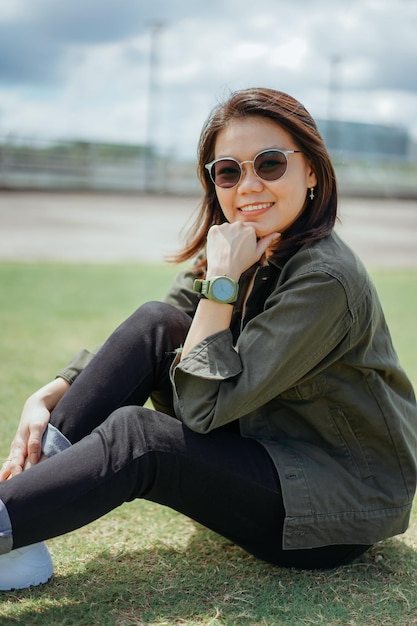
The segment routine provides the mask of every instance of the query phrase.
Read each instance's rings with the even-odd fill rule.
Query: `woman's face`
[[[288,154],[288,164],[286,172],[280,179],[273,181],[265,181],[256,175],[250,163],[242,164],[243,174],[238,184],[234,187],[225,189],[216,186],[216,192],[220,206],[228,222],[240,221],[251,224],[255,229],[258,237],[262,237],[274,232],[281,233],[291,225],[300,214],[305,206],[308,190],[317,184],[316,176],[305,156],[301,153]],[[222,157],[233,157],[240,162],[253,159],[259,152],[273,148],[285,150],[297,150],[297,146],[289,133],[272,120],[255,116],[231,120],[217,135],[215,146],[215,159]]]

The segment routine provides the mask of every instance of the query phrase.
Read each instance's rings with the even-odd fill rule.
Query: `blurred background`
[[[417,199],[417,2],[413,0],[315,0],[264,0],[260,3],[242,0],[154,0],[148,3],[143,0],[0,0],[0,189],[195,194],[199,189],[195,174],[196,147],[201,126],[212,107],[232,90],[252,86],[266,86],[286,91],[303,102],[317,121],[336,165],[342,196]]]

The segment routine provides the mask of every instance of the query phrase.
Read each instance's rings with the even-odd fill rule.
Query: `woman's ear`
[[[307,183],[308,188],[315,187],[317,184],[317,178],[316,174],[311,165],[309,165],[309,168],[307,180],[308,185]]]

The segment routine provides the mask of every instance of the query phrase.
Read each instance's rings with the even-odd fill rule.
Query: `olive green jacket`
[[[208,337],[193,348],[183,360],[176,359],[172,372],[176,416],[195,432],[205,433],[234,420],[239,420],[241,435],[260,441],[271,455],[280,479],[286,512],[283,542],[284,549],[308,548],[340,543],[371,544],[406,530],[416,486],[417,454],[417,408],[412,386],[399,364],[375,289],[363,265],[335,233],[314,245],[302,247],[282,268],[274,263],[256,267],[254,285],[243,312],[244,283],[251,279],[250,271],[242,277],[242,296],[236,304],[231,328]],[[165,300],[193,315],[199,299],[192,290],[192,272],[180,274]],[[82,365],[82,358],[61,374],[69,380],[76,375]]]

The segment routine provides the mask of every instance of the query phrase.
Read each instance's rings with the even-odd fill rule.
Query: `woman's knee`
[[[119,326],[113,334],[112,339],[122,336],[131,337],[137,340],[142,339],[167,340],[170,345],[175,345],[181,343],[185,337],[191,323],[191,319],[182,311],[166,303],[155,301],[151,301],[142,305],[124,322]]]
[[[143,304],[132,314],[131,319],[140,320],[144,318],[159,324],[173,324],[186,325],[191,323],[189,316],[179,309],[178,309],[172,305],[159,301],[150,301]]]

